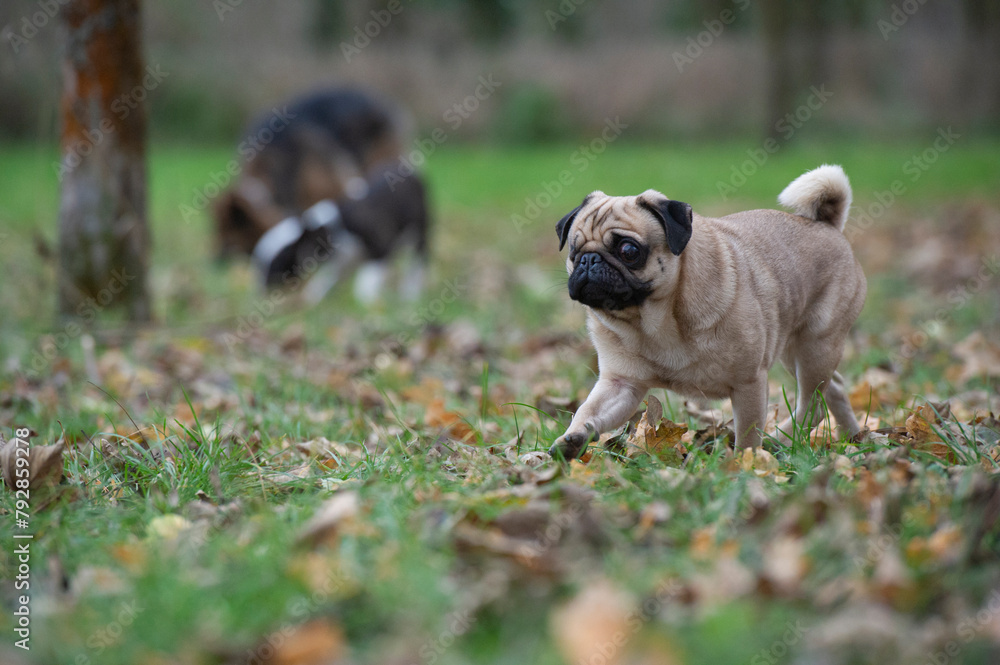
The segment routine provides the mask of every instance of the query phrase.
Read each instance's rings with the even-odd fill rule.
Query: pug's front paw
[[[596,438],[596,432],[590,427],[582,431],[572,432],[568,432],[557,439],[549,450],[549,454],[556,459],[572,460],[580,456],[585,450],[588,444]]]

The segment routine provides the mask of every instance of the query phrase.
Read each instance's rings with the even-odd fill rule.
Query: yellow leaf
[[[147,535],[151,538],[156,538],[166,540],[176,540],[183,531],[193,526],[193,524],[182,516],[174,514],[168,514],[153,518],[147,527]]]

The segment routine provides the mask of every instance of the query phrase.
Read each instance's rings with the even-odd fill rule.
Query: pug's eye
[[[618,254],[620,259],[625,263],[630,265],[636,263],[641,257],[641,251],[637,245],[630,241],[627,240],[620,243],[618,247]]]

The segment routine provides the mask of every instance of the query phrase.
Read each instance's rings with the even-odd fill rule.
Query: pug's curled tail
[[[852,192],[848,178],[840,165],[823,165],[800,176],[785,188],[778,198],[780,204],[791,209],[797,214],[810,219],[827,223],[842,231],[848,218],[848,213],[852,200]]]

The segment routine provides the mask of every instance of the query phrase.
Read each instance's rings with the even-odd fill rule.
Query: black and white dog
[[[414,255],[400,283],[400,296],[413,300],[421,294],[428,255],[429,218],[425,185],[410,168],[400,173],[402,139],[398,112],[370,94],[350,89],[335,89],[313,93],[260,118],[251,127],[239,149],[244,161],[240,176],[232,188],[219,197],[215,209],[220,254],[251,253],[266,285],[276,287],[306,281],[305,298],[316,301],[351,271],[357,273],[354,291],[358,300],[367,304],[381,297],[389,272],[389,261],[409,247]]]

